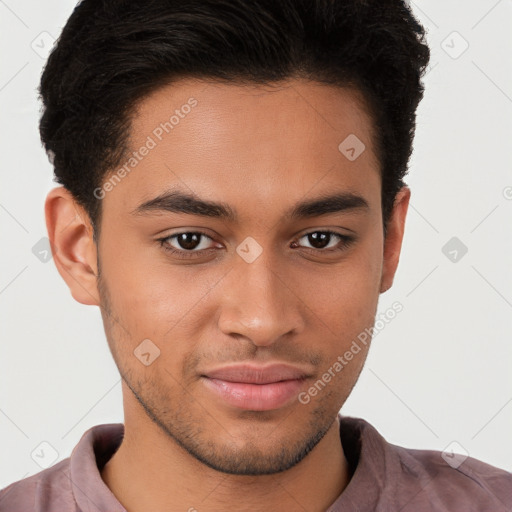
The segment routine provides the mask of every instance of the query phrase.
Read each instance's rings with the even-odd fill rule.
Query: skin
[[[406,186],[399,191],[384,239],[381,208],[381,178],[372,140],[373,123],[359,92],[292,78],[276,87],[219,83],[187,79],[162,88],[140,101],[131,128],[131,150],[141,147],[155,128],[192,97],[199,102],[102,200],[101,236],[96,247],[88,216],[63,186],[51,190],[46,201],[46,221],[57,267],[78,303],[100,306],[109,345],[123,379],[125,439],[100,474],[127,511],[216,511],[232,509],[249,511],[292,510],[325,511],[349,483],[350,474],[340,441],[337,413],[349,395],[363,367],[368,347],[364,347],[307,405],[297,400],[271,411],[246,411],[226,404],[205,386],[200,374],[214,367],[235,362],[284,362],[307,368],[309,375],[300,391],[307,391],[350,346],[359,333],[373,326],[379,295],[391,287],[398,263],[410,193]],[[167,211],[135,216],[131,212],[140,204],[175,186],[206,200],[226,202],[238,215],[237,222]],[[300,201],[335,191],[356,193],[366,200],[369,208],[348,210],[290,222],[283,213]],[[157,238],[200,229],[208,234],[195,250],[214,249],[196,258],[180,259],[165,251]],[[356,238],[350,246],[334,236],[328,244],[344,249],[328,253],[304,234],[328,229]],[[349,161],[337,147],[350,134],[355,134],[367,147],[355,161]],[[143,339],[149,339],[160,349],[160,356],[146,367],[133,353]],[[250,235],[262,247],[262,254],[249,264],[235,250]],[[167,242],[185,252],[176,238]]]

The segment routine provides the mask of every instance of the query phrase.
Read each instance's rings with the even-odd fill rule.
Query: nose
[[[254,345],[263,347],[270,346],[286,335],[301,333],[304,327],[304,303],[295,288],[289,273],[284,270],[284,265],[278,265],[270,250],[264,250],[256,260],[249,263],[236,256],[233,269],[226,277],[222,292],[221,307],[219,319],[219,327],[224,334],[242,336],[251,341]]]

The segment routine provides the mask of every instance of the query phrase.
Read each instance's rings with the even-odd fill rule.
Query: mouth
[[[265,366],[245,365],[227,366],[209,371],[201,376],[206,388],[226,405],[244,410],[265,411],[282,408],[296,400],[304,382],[310,375],[306,370],[285,364],[274,364]]]

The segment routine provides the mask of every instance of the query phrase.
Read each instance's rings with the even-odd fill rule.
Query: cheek
[[[174,357],[178,358],[181,350],[191,351],[194,347],[194,334],[207,316],[205,312],[209,294],[216,285],[221,283],[222,269],[213,267],[200,269],[196,266],[171,264],[163,253],[159,253],[157,249],[146,248],[128,251],[129,242],[125,241],[113,246],[116,250],[106,247],[102,259],[102,272],[108,287],[112,307],[123,328],[117,332],[123,339],[123,350],[127,352],[132,351],[143,340],[147,338],[155,342],[164,356],[168,348],[172,349]],[[188,342],[182,347],[178,341],[185,338]]]
[[[306,303],[329,332],[331,337],[338,337],[341,343],[346,343],[349,338],[356,336],[367,327],[373,324],[378,303],[382,265],[382,259],[378,244],[369,238],[369,241],[359,246],[344,260],[335,266],[322,268],[308,274],[300,293]]]

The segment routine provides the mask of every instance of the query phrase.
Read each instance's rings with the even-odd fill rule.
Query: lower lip
[[[245,410],[262,411],[278,409],[290,403],[294,400],[298,400],[298,394],[303,384],[303,380],[289,380],[265,384],[254,384],[235,382],[231,382],[213,378],[203,378],[203,380],[210,390],[211,390],[230,405]]]

